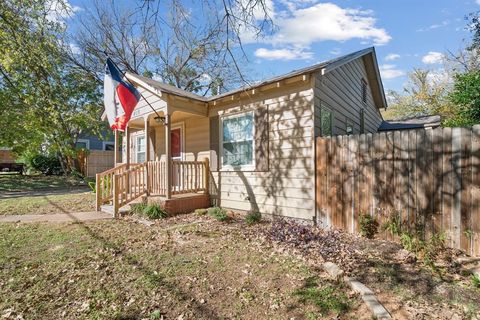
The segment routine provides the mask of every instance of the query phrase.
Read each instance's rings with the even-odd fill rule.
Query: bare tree
[[[106,1],[95,0],[93,4],[80,18],[73,35],[73,40],[80,50],[72,51],[72,59],[81,67],[99,76],[103,70],[103,62],[107,54],[130,71],[159,79],[183,89],[205,95],[242,84],[248,84],[250,79],[246,76],[245,67],[246,56],[243,50],[241,34],[246,31],[259,37],[272,31],[274,27],[268,0],[205,0],[193,10],[185,6],[178,0],[161,1],[157,0],[137,0],[134,7],[130,9],[122,6],[112,0]]]

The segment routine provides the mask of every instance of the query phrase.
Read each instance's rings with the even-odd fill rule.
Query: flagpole
[[[165,119],[165,117],[160,116],[150,103],[143,95],[140,91],[138,91],[140,95],[154,112],[156,114],[158,118],[163,119],[161,118]],[[111,59],[110,59],[111,61],[117,68],[122,74],[123,78],[133,86],[135,87],[135,86],[126,76],[126,72],[122,72],[121,70],[115,62]],[[108,54],[105,52],[103,53],[109,58]]]

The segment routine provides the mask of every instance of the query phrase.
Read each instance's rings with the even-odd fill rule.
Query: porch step
[[[119,214],[121,215],[129,212],[131,208],[130,206],[131,204],[135,204],[145,202],[147,197],[145,196],[140,196],[124,206],[119,209]],[[113,205],[109,204],[105,204],[100,207],[100,211],[114,215],[114,210]]]
[[[113,217],[114,213],[114,210],[113,205],[103,205],[100,207],[100,211],[106,213],[111,214]],[[120,215],[128,213],[130,210],[130,205],[128,204],[119,209],[119,213]]]

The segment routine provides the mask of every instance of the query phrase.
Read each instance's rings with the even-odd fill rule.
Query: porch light
[[[166,118],[164,117],[156,116],[158,117],[154,117],[154,120],[158,123],[160,123],[164,125],[168,124],[166,122]]]

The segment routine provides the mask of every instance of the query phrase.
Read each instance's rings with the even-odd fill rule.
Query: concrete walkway
[[[109,219],[113,219],[113,215],[101,212],[78,212],[76,213],[48,214],[17,215],[8,215],[0,217],[0,223],[5,222],[64,222],[87,221],[94,220]]]

